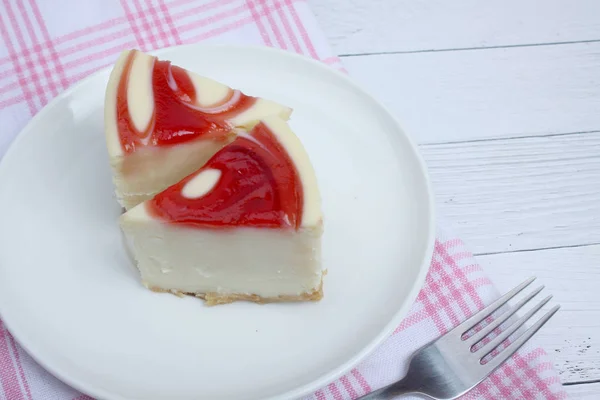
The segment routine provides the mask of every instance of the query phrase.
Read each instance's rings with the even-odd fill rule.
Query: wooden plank
[[[542,7],[537,0],[488,0],[484,5],[478,0],[397,0],[393,1],[357,0],[308,0],[337,54],[357,54],[379,52],[398,52],[515,45],[596,40],[600,39],[600,7],[597,0],[545,0]]]
[[[431,145],[420,146],[429,170],[436,199],[438,212],[468,244],[474,253],[479,254],[600,243],[600,132],[593,133]]]
[[[595,383],[572,385],[565,386],[565,389],[571,399],[580,400],[597,400],[600,396],[600,382],[595,382]]]
[[[544,348],[554,360],[563,383],[589,382],[600,379],[600,302],[597,290],[600,286],[600,245],[568,248],[478,256],[477,259],[501,292],[505,292],[529,276],[537,276],[538,280],[533,284],[533,288],[542,284],[546,286],[539,298],[553,293],[554,299],[543,309],[547,309],[558,303],[562,308],[536,336],[536,342]]]
[[[600,43],[580,43],[568,45],[407,54],[351,57],[344,58],[343,62],[352,76],[378,99],[388,106],[391,111],[402,122],[404,129],[420,143],[429,143],[529,135],[540,135],[600,130]]]

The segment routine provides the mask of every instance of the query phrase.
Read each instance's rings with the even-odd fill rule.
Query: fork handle
[[[368,394],[357,399],[358,400],[389,400],[404,394],[415,393],[414,389],[409,383],[406,377],[404,379],[400,380],[389,385],[374,391]]]

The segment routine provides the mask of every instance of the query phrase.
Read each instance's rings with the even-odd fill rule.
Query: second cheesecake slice
[[[268,100],[246,95],[225,85],[136,50],[122,52],[112,71],[105,95],[105,134],[117,198],[122,206],[128,209],[153,196],[198,168],[217,151],[235,138],[235,128],[249,129],[261,119],[273,115],[287,120],[292,112],[290,108]]]

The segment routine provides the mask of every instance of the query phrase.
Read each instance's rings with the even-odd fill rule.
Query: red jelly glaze
[[[224,139],[230,132],[232,127],[227,123],[228,119],[246,110],[254,104],[256,98],[242,94],[239,100],[228,108],[217,113],[209,113],[198,110],[193,106],[196,100],[195,88],[187,72],[180,67],[172,66],[170,62],[155,60],[153,68],[152,81],[154,100],[154,113],[151,121],[145,131],[141,132],[135,128],[128,110],[127,95],[128,82],[134,58],[138,52],[134,50],[129,53],[118,87],[117,98],[117,116],[118,130],[123,150],[127,153],[131,153],[144,144],[142,140],[151,134],[147,145],[158,146],[167,146],[182,143],[202,137],[207,138]],[[232,90],[229,97],[220,104],[211,106],[212,109],[226,103],[234,95]],[[176,88],[169,86],[169,73],[173,78]]]
[[[259,123],[251,133],[252,138],[238,136],[236,140],[218,152],[200,169],[176,184],[168,188],[147,203],[147,209],[153,216],[172,223],[201,227],[223,228],[241,226],[272,228],[289,228],[298,229],[301,225],[303,206],[303,189],[297,169],[286,151],[276,137],[264,123]],[[221,171],[220,179],[212,190],[202,197],[195,199],[185,198],[182,194],[183,187],[200,172],[206,169],[217,169]]]

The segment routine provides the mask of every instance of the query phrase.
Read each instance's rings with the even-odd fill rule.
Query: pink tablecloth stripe
[[[59,93],[99,68],[112,64],[122,49],[137,48],[146,51],[167,46],[204,41],[210,42],[258,44],[277,47],[306,55],[343,70],[339,58],[334,55],[304,0],[100,0],[82,1],[0,0],[0,156],[4,153],[15,136],[40,109]],[[410,313],[386,342],[348,374],[306,398],[315,399],[353,399],[402,376],[409,354],[424,343],[442,334],[493,299],[497,295],[490,281],[458,239],[440,236],[437,241],[429,276]],[[465,397],[471,399],[560,399],[566,397],[551,363],[542,349],[530,345],[514,356],[511,361]],[[55,378],[33,361],[16,342],[0,321],[0,400],[41,399],[90,399]]]

